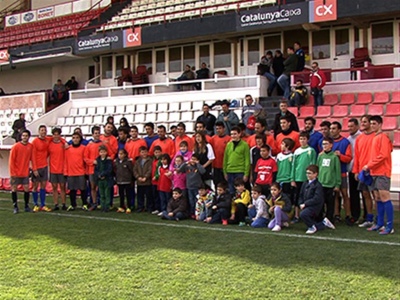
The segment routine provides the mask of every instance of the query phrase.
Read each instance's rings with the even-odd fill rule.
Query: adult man
[[[249,118],[255,114],[255,112],[259,112],[259,111],[263,110],[263,108],[260,104],[256,103],[254,103],[254,101],[251,95],[247,94],[245,97],[246,104],[243,106],[242,113],[242,123],[244,123],[247,127],[249,120]],[[246,128],[246,133],[251,135],[252,134],[254,133],[254,130],[249,130],[251,129]]]
[[[14,214],[18,213],[19,211],[17,200],[17,186],[21,184],[23,185],[24,192],[25,212],[30,212],[29,203],[29,165],[32,160],[33,146],[29,143],[30,133],[28,130],[23,130],[21,133],[21,141],[14,144],[10,152],[9,163],[9,171],[11,179],[10,183],[12,192],[11,195],[13,203],[14,211],[13,209]]]
[[[12,138],[15,139],[16,142],[19,142],[21,139],[20,135],[22,131],[26,130],[26,124],[25,115],[24,113],[20,113],[19,115],[19,119],[15,120],[12,126],[13,131]]]
[[[171,127],[170,125],[170,131],[171,139],[174,140],[175,140],[175,139],[177,135],[177,127],[176,125],[172,125]]]
[[[358,180],[359,173],[362,172],[362,168],[367,164],[370,158],[371,154],[371,150],[372,142],[376,134],[371,130],[370,120],[371,116],[367,115],[361,116],[361,129],[363,133],[357,138],[355,142],[354,153],[353,172],[356,180],[359,181],[358,186],[358,190],[360,190],[363,196],[363,201],[364,213],[363,215],[364,221],[360,222],[359,227],[369,227],[373,225],[373,221],[374,217],[373,213],[373,202],[370,187],[363,183]]]
[[[315,131],[314,127],[316,123],[316,120],[312,117],[306,117],[304,123],[304,130],[308,132],[310,137],[309,140],[308,144],[315,150],[317,154],[320,152],[319,145],[320,140],[324,137],[323,136],[320,132],[316,131]]]
[[[67,91],[65,85],[63,84],[62,83],[61,79],[58,79],[56,84],[54,84],[53,88],[52,99],[53,100],[49,101],[49,104],[56,104],[61,103],[67,100]]]
[[[323,138],[330,137],[330,130],[331,122],[327,121],[322,121],[324,122],[321,122],[320,126],[322,137],[319,141],[318,144],[318,149],[317,153],[321,152],[322,150],[322,142]]]
[[[150,122],[149,122],[145,124],[145,130],[147,135],[144,139],[146,142],[148,150],[149,149],[150,149],[152,144],[155,140],[159,138],[157,134],[154,131],[155,127],[154,123]]]
[[[225,133],[229,135],[231,130],[234,126],[237,126],[239,122],[239,118],[235,112],[230,110],[229,108],[230,102],[227,100],[223,100],[221,103],[222,112],[220,114],[217,119],[217,121],[221,121],[224,122],[225,129]]]
[[[305,64],[305,54],[301,46],[300,42],[296,41],[294,44],[295,55],[297,56],[297,64],[296,71],[299,72],[303,71]]]
[[[290,76],[291,72],[295,72],[297,69],[298,56],[294,53],[294,48],[292,47],[288,47],[287,50],[288,56],[284,62],[284,69],[283,73],[277,80],[278,85],[281,87],[284,92],[284,95],[283,95],[285,99],[289,99],[290,93]]]
[[[289,118],[290,122],[290,129],[295,131],[299,131],[299,128],[296,116],[288,110],[288,103],[285,99],[280,102],[279,109],[280,107],[280,112],[275,115],[274,125],[273,129],[275,138],[282,130],[280,126],[280,119],[282,116],[286,116]]]
[[[32,179],[33,185],[32,189],[32,193],[34,204],[33,212],[43,211],[48,212],[52,210],[45,205],[46,195],[46,184],[48,180],[48,149],[50,137],[48,138],[46,137],[47,133],[47,127],[44,125],[39,125],[39,136],[33,140],[32,144],[33,148],[32,157],[32,168],[33,174]],[[37,190],[40,183],[40,208],[38,205],[38,194]]]
[[[186,129],[186,125],[182,122],[179,122],[177,126],[177,135],[175,139],[175,154],[180,148],[180,144],[182,141],[186,141],[188,144],[188,151],[193,151],[193,149],[194,143],[192,138],[191,138],[185,133]]]
[[[282,143],[283,139],[288,138],[292,139],[294,143],[294,147],[292,151],[294,151],[298,148],[300,147],[299,136],[299,132],[291,129],[290,117],[286,116],[282,116],[280,119],[280,126],[282,130],[276,137],[276,148],[278,149]]]
[[[207,134],[211,136],[213,136],[214,132],[214,128],[216,120],[216,117],[212,114],[210,114],[210,107],[208,104],[204,104],[203,107],[203,114],[199,116],[196,120],[198,122],[200,121],[204,123],[206,128]]]
[[[179,81],[192,80],[195,78],[195,74],[194,73],[191,69],[191,66],[189,65],[185,65],[185,69],[183,73],[175,80]]]
[[[369,228],[368,231],[379,231],[379,234],[385,235],[394,233],[393,224],[394,213],[393,210],[393,205],[390,196],[390,181],[392,166],[391,153],[393,149],[393,145],[387,135],[382,132],[383,121],[381,116],[376,115],[371,117],[370,122],[372,131],[376,134],[372,142],[370,158],[367,163],[363,168],[364,171],[369,171],[373,179],[372,187],[377,204],[377,209],[378,215],[377,220],[377,224]],[[383,228],[385,213],[387,218],[386,227]]]
[[[272,155],[276,155],[281,151],[277,149],[273,135],[271,135],[267,130],[266,120],[257,120],[255,124],[255,130],[254,134],[249,137],[246,142],[248,143],[250,148],[254,147],[256,144],[256,138],[257,134],[261,134],[265,135],[266,140],[266,144],[270,147]]]
[[[223,122],[219,121],[215,123],[216,133],[211,139],[211,144],[213,148],[215,158],[212,164],[213,168],[213,173],[214,185],[217,186],[221,182],[225,181],[226,182],[224,177],[223,170],[223,166],[224,154],[227,143],[231,141],[231,137],[225,134],[225,126]]]
[[[167,137],[166,129],[164,125],[159,125],[158,128],[158,133],[159,139],[155,140],[152,145],[149,152],[152,157],[154,154],[154,147],[157,146],[161,147],[161,152],[164,154],[168,154],[172,159],[176,153],[175,148],[175,144],[173,140],[171,138]]]
[[[210,71],[207,67],[207,65],[204,61],[201,65],[201,69],[197,70],[196,73],[196,79],[208,79],[210,76]],[[197,90],[200,90],[201,88],[201,83],[196,83],[195,86]]]
[[[115,160],[118,149],[118,142],[115,136],[113,134],[112,136],[113,129],[113,125],[109,123],[107,123],[104,127],[104,134],[100,135],[100,139],[107,148],[108,156]]]
[[[267,92],[268,96],[271,96],[274,89],[276,85],[276,81],[277,77],[273,74],[271,73],[271,69],[273,62],[273,56],[272,51],[267,51],[265,55],[261,58],[261,62],[258,66],[258,74],[264,76],[268,79],[269,83]]]
[[[228,183],[229,193],[233,196],[235,193],[234,182],[236,178],[243,178],[244,182],[248,182],[250,171],[250,149],[247,143],[240,138],[241,129],[236,126],[231,129],[231,136],[232,140],[228,143],[225,149],[223,163],[223,170],[225,179]]]
[[[129,127],[124,127],[120,126],[118,130],[118,140],[117,138],[118,144],[118,151],[122,149],[125,149],[126,144],[128,140],[129,132]]]
[[[355,145],[357,138],[361,135],[361,131],[359,129],[359,123],[357,119],[352,118],[348,121],[348,125],[350,136],[347,138],[350,143],[351,148],[352,152],[352,159],[347,167],[348,171],[349,185],[350,203],[351,215],[354,219],[356,221],[359,219],[361,211],[360,202],[360,192],[358,189],[358,183],[353,172],[353,168],[355,156]]]
[[[296,85],[292,88],[292,91],[289,98],[289,103],[291,107],[297,107],[298,109],[298,116],[300,112],[300,107],[306,103],[307,99],[307,88],[303,85],[303,81],[299,79],[299,80],[296,81]]]
[[[204,122],[200,121],[196,121],[195,128],[195,133],[200,133],[204,134],[208,143],[210,143],[211,139],[211,136],[208,135],[206,130]],[[194,134],[192,138],[194,143],[195,141],[195,134]]]
[[[323,90],[322,90],[326,83],[326,78],[324,72],[321,72],[323,71],[319,69],[319,66],[317,62],[313,62],[312,65],[312,69],[310,75],[310,83],[311,95],[313,95],[314,99],[315,114],[316,112],[317,114],[317,107],[321,105],[323,105]]]
[[[72,76],[70,80],[69,79],[65,85],[67,91],[73,90],[77,90],[78,88],[78,83],[75,78],[75,76]]]
[[[341,131],[342,127],[340,123],[336,121],[331,123],[330,130],[330,135],[334,141],[332,150],[338,157],[340,162],[341,170],[341,180],[340,193],[336,193],[335,204],[335,217],[336,221],[340,221],[340,212],[341,204],[339,198],[341,193],[344,202],[343,205],[345,210],[346,216],[345,220],[347,225],[352,226],[355,221],[351,214],[350,206],[350,202],[348,194],[347,164],[351,162],[352,158],[351,146],[349,141],[341,135]]]

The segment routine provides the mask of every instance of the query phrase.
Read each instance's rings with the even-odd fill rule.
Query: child
[[[187,201],[183,195],[182,192],[183,191],[179,188],[174,188],[172,192],[172,197],[169,201],[168,204],[167,209],[162,212],[162,219],[173,220],[179,221],[187,218]]]
[[[316,160],[316,153],[314,149],[308,145],[309,139],[309,133],[304,131],[300,133],[299,139],[300,143],[300,148],[296,149],[293,156],[292,179],[291,185],[295,190],[294,202],[295,206],[295,215],[291,223],[297,223],[299,220],[299,212],[298,201],[301,188],[302,184],[307,180],[306,173],[306,169],[310,164],[315,164]]]
[[[179,155],[175,157],[175,161],[170,165],[173,165],[173,170],[171,175],[172,183],[174,188],[180,188],[185,196],[186,192],[186,173],[181,173],[179,172],[179,168],[183,165],[184,161],[184,158],[180,155]]]
[[[118,152],[118,158],[114,161],[115,165],[116,182],[118,186],[119,192],[120,202],[120,206],[117,211],[119,213],[124,213],[131,214],[130,202],[132,198],[132,194],[133,172],[133,165],[132,160],[128,158],[128,152],[124,149],[120,149]],[[125,207],[125,194],[127,199]]]
[[[288,195],[292,203],[294,202],[293,197],[293,190],[291,185],[292,179],[293,155],[292,150],[295,144],[293,140],[289,138],[284,138],[281,143],[281,152],[277,156],[277,165],[278,169],[276,181],[281,185],[283,193]]]
[[[199,187],[203,184],[202,176],[206,171],[204,167],[199,163],[198,155],[193,154],[189,162],[184,164],[180,167],[179,172],[186,173],[186,185],[188,194],[189,202],[189,212],[192,219],[195,219],[195,207],[197,199],[196,198]]]
[[[318,174],[319,170],[318,166],[314,165],[309,165],[306,170],[307,182],[304,183],[301,189],[299,197],[299,207],[301,210],[300,217],[307,226],[308,228],[305,234],[314,234],[316,231],[324,229],[326,227],[333,229],[336,227],[325,217],[321,223],[319,220],[323,210],[324,202],[324,195],[323,187],[318,180]]]
[[[183,157],[185,163],[189,162],[191,157],[192,157],[193,152],[192,151],[188,151],[188,142],[186,141],[182,141],[179,145],[179,150],[174,156],[172,159],[173,163],[174,162],[176,157],[179,155]],[[170,171],[172,172],[174,168],[173,169],[173,164],[170,166],[169,167]]]
[[[276,174],[278,170],[276,162],[270,155],[271,148],[267,145],[263,145],[260,149],[260,154],[261,158],[257,162],[255,169],[257,176],[255,180],[256,185],[262,188],[261,194],[266,196],[268,198],[270,194],[270,185],[274,182],[276,178]]]
[[[250,196],[250,192],[245,188],[245,184],[242,178],[237,178],[234,180],[234,184],[236,191],[236,195],[232,202],[230,224],[239,224],[239,226],[246,226],[245,219],[247,215],[247,207],[251,200]]]
[[[266,138],[264,134],[256,134],[255,139],[256,145],[250,149],[250,159],[251,169],[250,176],[251,176],[250,180],[252,184],[254,184],[257,178],[257,173],[255,170],[256,165],[261,156],[260,151],[261,153],[261,148],[266,142]]]
[[[140,157],[136,161],[134,165],[133,171],[134,175],[137,180],[137,191],[138,207],[137,212],[139,213],[145,211],[145,201],[147,201],[147,210],[151,211],[153,205],[152,201],[151,192],[151,180],[152,162],[152,158],[149,157],[147,147],[143,146],[139,147]]]
[[[267,227],[268,221],[268,214],[266,201],[265,197],[262,193],[262,187],[257,185],[255,186],[254,186],[251,192],[252,199],[252,203],[248,207],[248,211],[249,219],[251,227],[256,228],[262,228]]]
[[[160,203],[161,211],[158,215],[158,216],[162,216],[162,212],[166,210],[167,208],[168,202],[171,197],[172,185],[171,176],[171,172],[169,169],[170,164],[171,160],[170,156],[167,154],[163,154],[161,158],[161,164],[158,169],[158,175],[159,173],[158,182],[158,188]]]
[[[326,216],[332,224],[334,221],[334,192],[338,192],[340,188],[341,184],[341,171],[340,162],[338,157],[332,150],[333,144],[333,140],[329,137],[325,137],[322,141],[322,146],[323,152],[320,153],[317,160],[317,165],[319,169],[319,180],[323,187],[323,198],[325,199],[326,209]]]
[[[99,148],[99,156],[96,160],[94,164],[95,164],[94,177],[96,181],[96,185],[98,186],[100,197],[100,204],[103,212],[108,212],[111,204],[110,191],[113,187],[112,164],[112,160],[107,157],[108,153],[107,147],[102,144]]]
[[[80,190],[81,194],[82,202],[82,210],[88,210],[87,203],[86,180],[85,178],[86,170],[84,159],[84,155],[85,147],[81,144],[82,136],[78,133],[74,133],[72,136],[73,145],[66,149],[65,154],[64,175],[69,177],[67,179],[68,188],[70,191],[70,198],[71,204],[67,210],[70,211],[75,211],[77,204],[76,202],[77,190]]]
[[[157,189],[159,173],[158,175],[158,169],[161,164],[161,162],[162,150],[160,146],[154,146],[153,148],[153,152],[154,156],[152,166],[152,193],[154,204],[154,211],[152,211],[152,214],[155,215],[159,214],[161,210],[159,194]]]
[[[274,217],[268,225],[268,228],[275,232],[280,231],[283,224],[286,228],[288,226],[289,216],[291,209],[291,202],[287,195],[283,194],[280,184],[275,181],[271,186],[271,198],[267,200],[269,214],[274,215]]]
[[[224,226],[228,224],[228,220],[230,215],[231,203],[231,197],[229,193],[227,193],[227,184],[224,182],[220,182],[217,186],[217,195],[209,206],[211,208],[207,217],[206,222],[211,224],[218,223],[222,223]]]
[[[206,186],[206,185],[202,184],[199,188],[197,198],[195,213],[196,219],[198,221],[203,221],[206,219],[210,205],[211,205],[213,200],[215,196],[213,191]]]

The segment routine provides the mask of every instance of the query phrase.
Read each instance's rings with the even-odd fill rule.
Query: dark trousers
[[[350,172],[348,177],[349,179],[349,191],[351,215],[357,221],[360,217],[361,212],[360,199],[360,191],[358,191],[358,183],[355,179],[355,174]]]
[[[223,208],[219,208],[217,209],[212,211],[212,218],[210,222],[210,224],[219,223],[221,223],[223,219],[224,220],[228,220],[230,216],[230,210]]]
[[[137,188],[137,198],[138,210],[144,210],[147,208],[148,209],[153,207],[153,203],[151,195],[152,195],[151,186],[152,185],[138,185]],[[146,203],[147,205],[144,204]]]
[[[297,208],[299,205],[299,199],[300,193],[303,183],[304,182],[297,182],[296,180],[296,188],[294,188],[295,191],[294,192],[295,196],[294,194],[294,204]]]
[[[132,198],[132,186],[129,184],[118,184],[119,195],[120,199],[120,207],[123,208],[129,208],[131,207],[130,203]],[[126,202],[126,206],[125,203],[125,197],[126,195]]]
[[[323,187],[324,193],[325,206],[326,206],[325,214],[328,219],[333,223],[334,223],[334,208],[335,200],[333,188],[331,188]]]
[[[213,176],[214,180],[215,190],[218,184],[218,183],[223,182],[227,183],[226,182],[225,177],[224,179],[223,169],[215,168],[213,170]]]
[[[240,203],[239,203],[236,205],[235,218],[234,220],[229,220],[229,223],[232,224],[237,224],[240,222],[245,222],[245,219],[247,215],[247,208],[244,204]]]
[[[306,224],[308,228],[313,226],[314,225],[316,226],[317,230],[321,230],[325,228],[325,227],[321,221],[320,220],[320,214],[322,213],[317,211],[313,208],[306,207],[301,211],[300,216],[301,220]]]
[[[77,190],[70,190],[70,198],[71,206],[76,207],[77,205],[77,200],[76,202],[77,196]],[[87,205],[87,195],[86,190],[80,190],[81,193],[82,205]]]
[[[288,183],[281,183],[282,191],[284,193],[288,196],[293,206],[294,204],[294,192],[293,187],[292,187],[290,182],[286,182]]]
[[[157,185],[152,185],[152,194],[154,206],[154,210],[156,210],[161,211],[161,207],[160,202],[159,193],[157,189]]]

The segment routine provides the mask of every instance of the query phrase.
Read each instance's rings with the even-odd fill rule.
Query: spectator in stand
[[[254,102],[254,101],[251,95],[247,94],[245,97],[246,104],[243,106],[242,113],[242,122],[247,126],[249,122],[250,117],[254,116],[255,113],[264,109],[263,108],[260,104]],[[249,130],[251,129],[246,128],[246,133],[250,135],[254,134],[254,130]]]
[[[187,135],[186,134],[186,126],[183,122],[179,122],[177,126],[177,135],[175,139],[175,151],[179,151],[178,150],[182,141],[186,141],[187,143],[188,149],[190,152],[193,151],[194,142],[192,138]]]
[[[109,124],[111,124],[113,128],[112,127],[112,131],[111,134],[116,137],[118,137],[118,131],[114,123],[114,117],[112,116],[108,116],[106,121],[106,125]]]
[[[305,66],[305,54],[301,46],[300,42],[296,41],[294,44],[294,47],[295,53],[298,59],[297,60],[297,64],[296,71],[299,72],[303,71],[303,70]]]
[[[282,53],[280,50],[276,50],[275,53],[272,64],[272,66],[274,73],[275,77],[278,78],[283,74],[284,68],[284,58]],[[283,96],[283,91],[279,85],[277,85],[277,95],[279,96]]]
[[[313,148],[317,154],[320,152],[319,145],[319,143],[323,136],[322,135],[319,131],[315,131],[314,127],[316,123],[316,120],[312,117],[306,117],[304,121],[304,127],[305,131],[309,134],[309,140],[308,142],[309,146]]]
[[[184,72],[175,80],[178,81],[183,81],[194,80],[195,78],[195,74],[192,70],[190,66],[191,65],[186,65],[185,68]],[[182,85],[177,85],[177,89],[180,90],[182,89]]]
[[[147,145],[147,148],[150,149],[153,142],[159,138],[159,137],[154,131],[155,127],[154,123],[150,122],[149,122],[145,124],[145,130],[147,135],[146,136],[144,139]]]
[[[67,92],[73,90],[77,90],[78,88],[78,83],[75,78],[75,76],[72,76],[70,80],[69,79],[65,85],[65,89],[66,87]]]
[[[290,138],[294,143],[294,148],[291,150],[293,151],[300,147],[299,136],[299,132],[291,129],[290,117],[286,116],[282,116],[280,120],[280,122],[282,130],[276,137],[276,146],[278,149],[281,145],[282,141],[286,138]]]
[[[67,92],[67,90],[64,84],[63,85],[61,79],[58,79],[57,82],[53,87],[52,100],[49,101],[49,104],[60,104],[64,102],[68,99]]]
[[[268,79],[269,83],[267,92],[269,97],[270,96],[271,96],[274,89],[276,85],[276,81],[277,77],[273,74],[272,75],[271,70],[273,63],[273,56],[272,51],[267,51],[265,55],[261,59],[260,63],[258,66],[258,74],[264,76]]]
[[[24,113],[20,113],[19,115],[19,119],[15,120],[12,126],[13,131],[12,138],[17,142],[21,141],[21,137],[20,136],[23,131],[26,130],[26,124],[25,115]]]
[[[294,48],[292,47],[288,47],[287,50],[288,56],[284,62],[284,69],[283,73],[277,80],[278,85],[281,87],[284,92],[284,95],[283,95],[285,99],[289,99],[290,93],[290,76],[291,72],[295,72],[297,68],[297,64],[298,60],[297,56],[294,52]]]
[[[7,95],[6,94],[2,88],[0,88],[0,97],[3,96]]]
[[[313,95],[314,99],[315,115],[317,112],[317,107],[323,105],[323,87],[325,86],[326,82],[326,78],[324,73],[320,68],[319,70],[319,66],[317,62],[313,62],[312,65],[312,69],[310,75],[310,83],[311,95]]]
[[[214,134],[214,128],[216,120],[216,117],[212,114],[210,114],[210,107],[208,104],[204,104],[203,107],[203,114],[199,116],[196,120],[198,122],[200,121],[204,123],[206,128],[207,133],[209,136],[213,136]]]
[[[196,79],[209,79],[210,75],[210,71],[207,67],[207,64],[204,62],[203,62],[200,69],[196,71]],[[197,90],[201,90],[201,83],[196,83],[195,86]]]
[[[307,100],[308,93],[307,88],[303,85],[303,81],[299,79],[299,80],[296,81],[296,86],[292,88],[292,93],[290,94],[289,101],[289,105],[292,107],[297,107],[298,109],[298,117],[300,114],[300,109],[301,105],[305,105]]]
[[[215,158],[212,165],[213,167],[213,175],[214,185],[217,186],[221,181],[226,183],[223,172],[223,166],[224,154],[226,146],[231,140],[231,137],[225,133],[225,127],[223,122],[219,121],[215,123],[216,133],[212,138],[211,142],[214,152]]]
[[[230,103],[228,100],[222,100],[221,105],[222,111],[218,117],[217,120],[218,121],[224,122],[225,129],[225,133],[229,135],[233,127],[238,125],[239,121],[239,118],[235,112],[229,109]]]
[[[299,130],[298,121],[297,123],[297,118],[293,113],[288,110],[288,103],[285,99],[280,102],[279,109],[280,107],[280,112],[275,115],[274,127],[273,128],[275,138],[282,130],[282,129],[280,125],[280,121],[282,116],[287,116],[289,119],[290,125],[290,129],[298,132]]]

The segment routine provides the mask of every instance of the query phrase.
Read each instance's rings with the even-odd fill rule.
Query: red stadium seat
[[[364,105],[352,105],[350,109],[350,116],[353,117],[359,117],[365,114],[366,114],[366,106]]]
[[[400,103],[400,91],[396,91],[392,92],[392,101],[390,102]]]
[[[398,129],[398,125],[397,118],[395,117],[384,117],[383,122],[382,130],[383,129],[385,131],[389,130],[393,130]]]
[[[3,189],[9,191],[11,190],[11,187],[10,178],[4,178],[3,181]]]
[[[3,188],[3,178],[0,178],[0,190],[4,189]]]
[[[372,102],[372,94],[370,93],[358,93],[357,100],[357,104],[368,104]]]
[[[348,115],[348,106],[342,105],[337,105],[333,107],[333,113],[332,117],[337,118],[339,118],[344,117]]]
[[[340,98],[341,98],[340,103],[342,105],[347,105],[354,104],[355,100],[354,94],[350,93],[344,93],[346,94],[342,94]]]
[[[394,147],[400,147],[400,131],[396,131],[394,132],[394,136],[393,143]]]
[[[400,102],[399,104],[395,103],[396,104],[387,104],[386,107],[386,111],[385,116],[400,116]]]
[[[383,115],[383,105],[379,104],[372,104],[368,106],[368,114],[371,115]]]
[[[314,106],[314,97],[311,95],[309,95],[308,98],[306,105],[309,106]]]
[[[332,106],[338,104],[339,100],[338,99],[338,95],[336,94],[326,94],[328,95],[324,95],[324,105],[330,105]]]
[[[296,116],[298,115],[298,108],[296,107],[288,107],[288,110],[291,112]]]
[[[300,114],[302,117],[313,116],[314,114],[314,107],[310,106],[304,106],[300,108]]]
[[[351,118],[343,118],[341,121],[342,127],[342,131],[348,131],[348,123],[350,119]]]
[[[329,117],[331,114],[331,106],[327,106],[326,105],[322,106],[318,106],[317,115],[317,117]]]
[[[376,92],[374,95],[374,99],[373,103],[376,104],[384,104],[388,102],[389,102],[389,93],[387,92]]]
[[[304,119],[297,119],[298,123],[298,124],[300,131],[304,130]]]

